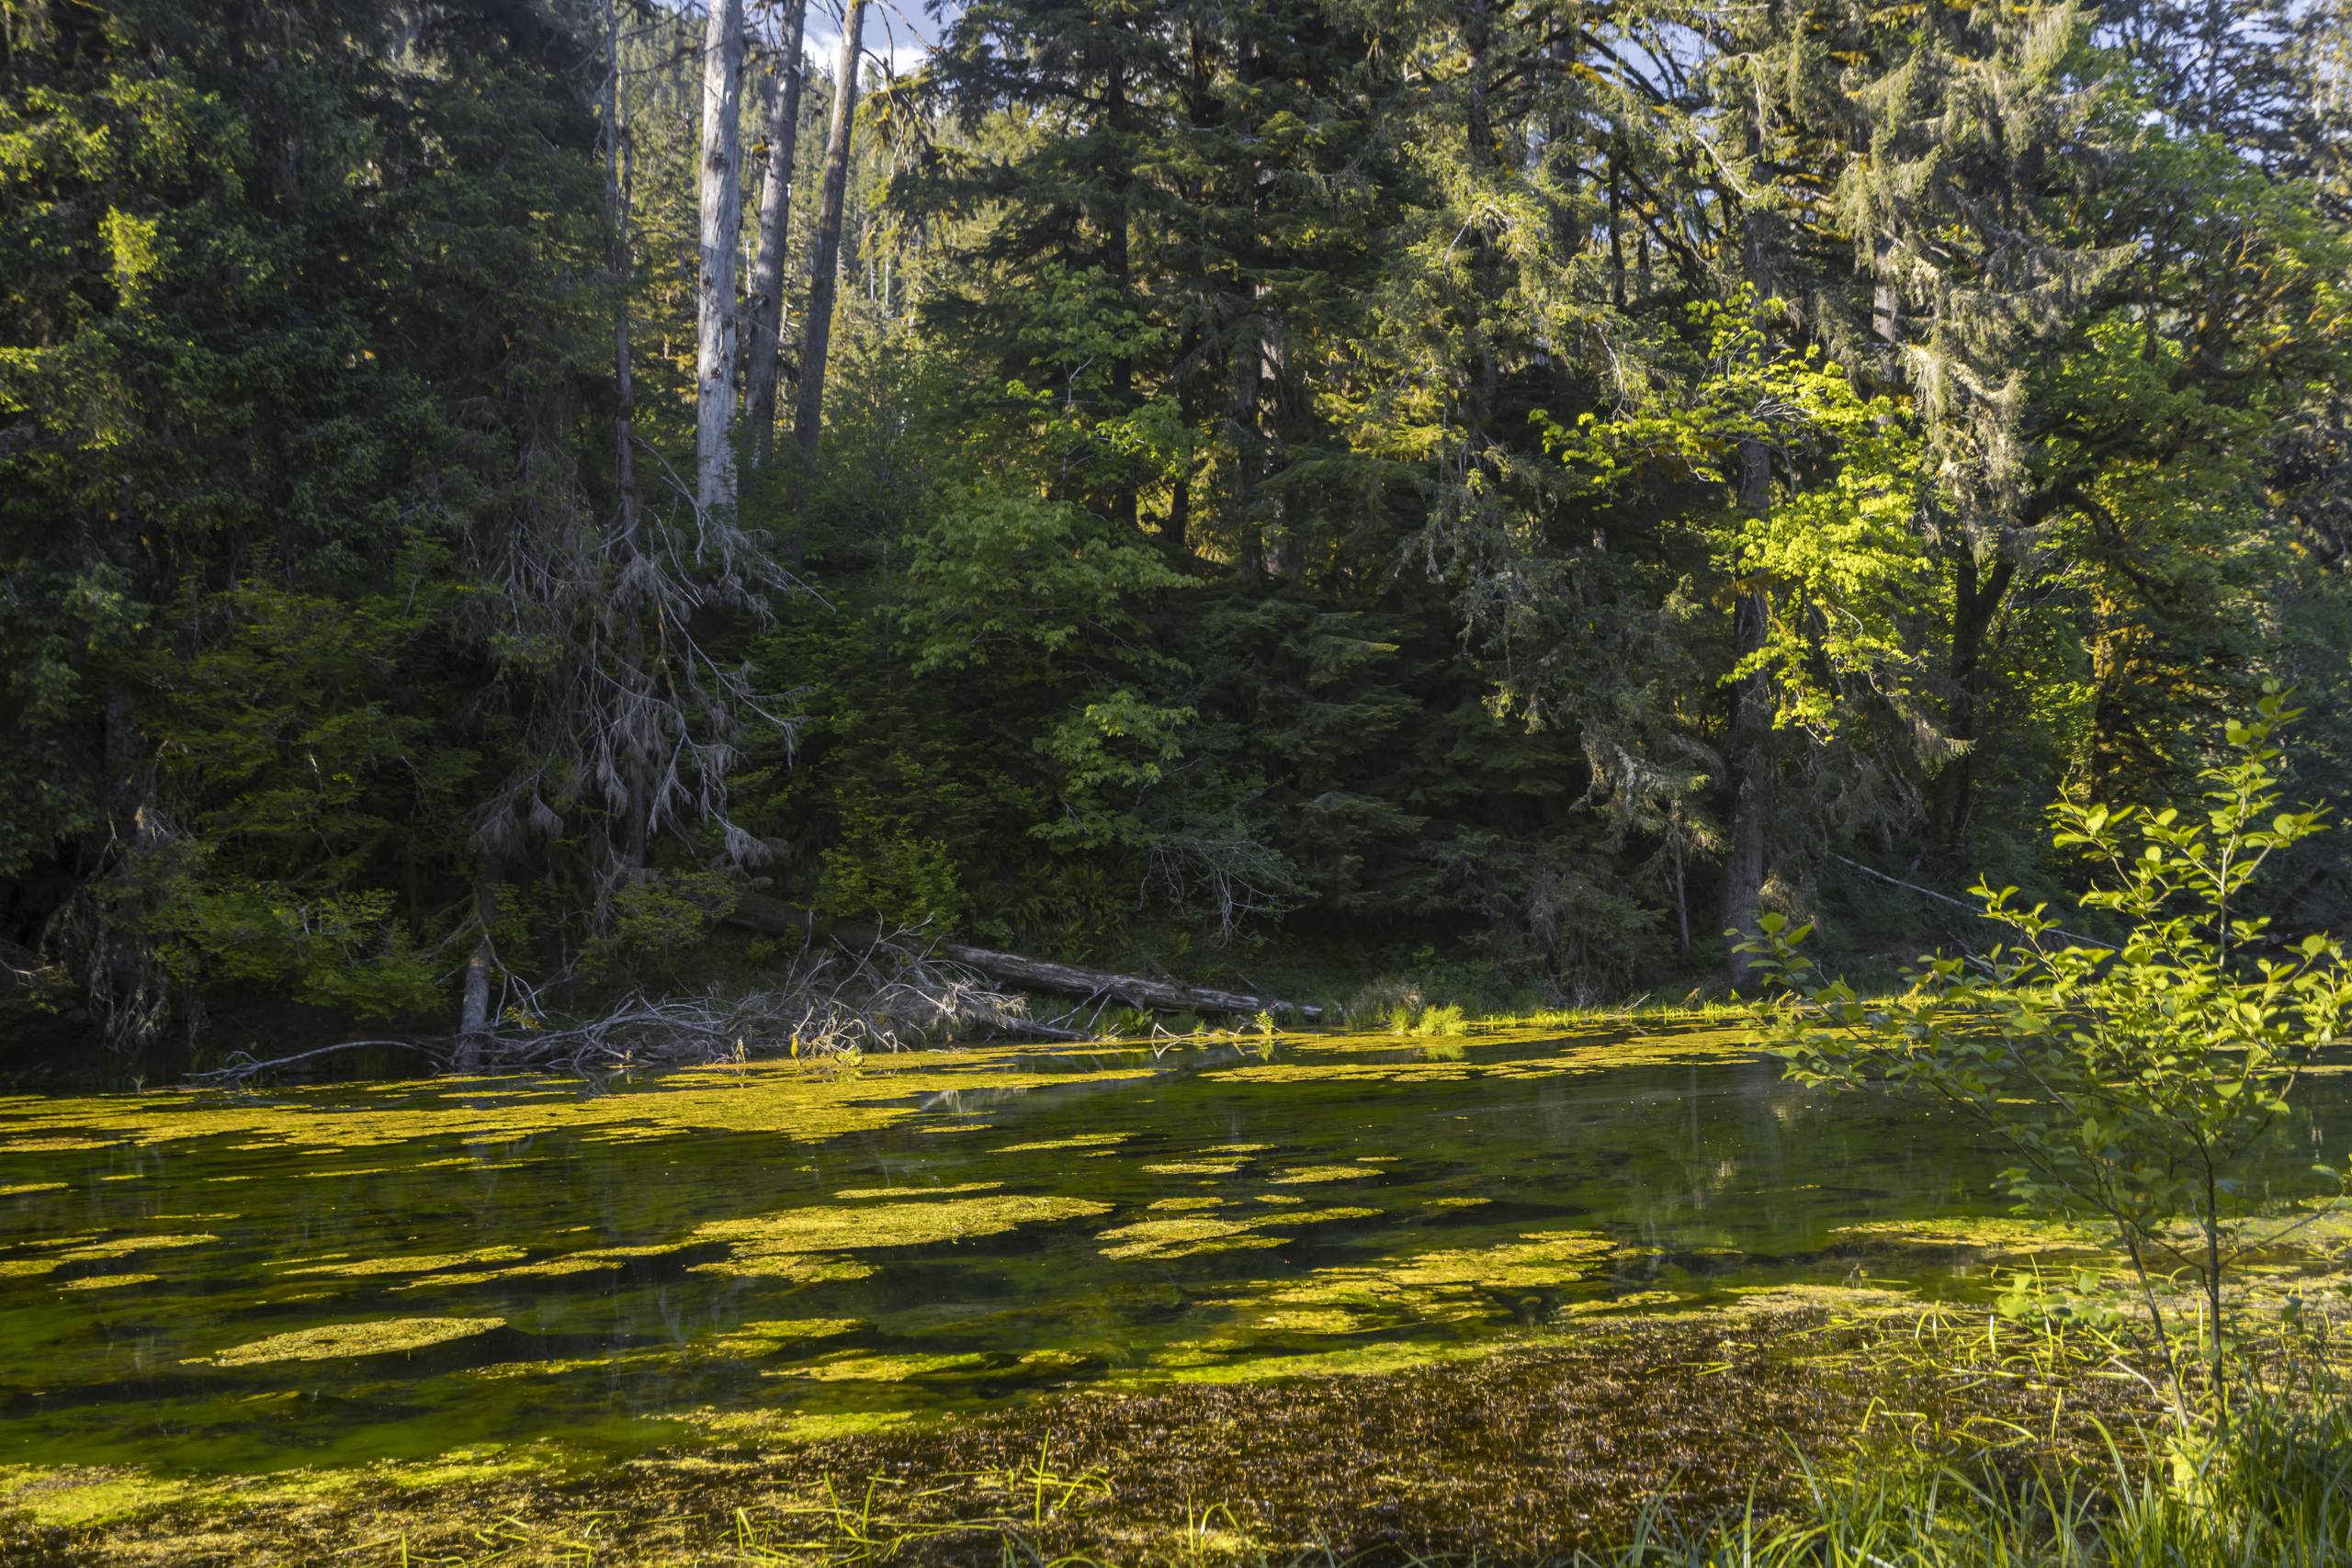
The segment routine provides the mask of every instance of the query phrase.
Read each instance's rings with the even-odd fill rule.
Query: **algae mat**
[[[1440,1044],[1349,1035],[1150,1051],[1089,1047],[907,1054],[844,1073],[780,1063],[589,1083],[529,1077],[295,1089],[239,1097],[184,1093],[0,1099],[0,1464],[149,1474],[154,1495],[222,1476],[295,1472],[323,1478],[492,1454],[630,1456],[753,1438],[797,1439],[1009,1407],[1050,1392],[1164,1388],[1452,1363],[1506,1345],[1569,1342],[1626,1314],[1702,1311],[1826,1285],[1964,1295],[2035,1247],[1988,1188],[1998,1161],[1959,1122],[1923,1106],[1816,1099],[1784,1084],[1736,1032],[1694,1028],[1567,1037],[1494,1031]],[[2281,1146],[2341,1144],[2352,1080],[2320,1080]],[[2291,1196],[2305,1165],[2282,1151],[2278,1195]]]

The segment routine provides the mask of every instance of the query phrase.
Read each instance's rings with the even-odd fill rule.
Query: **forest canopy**
[[[2080,874],[2050,843],[2048,801],[2165,799],[2208,765],[2221,722],[2275,682],[2304,711],[2290,795],[2341,802],[2352,755],[2352,30],[2340,0],[1729,5],[1726,0],[975,0],[927,17],[924,53],[891,8],[795,0],[0,0],[0,1029],[133,1048],[203,1039],[208,1019],[467,1024],[756,971],[772,942],[715,933],[743,897],[1070,960],[1345,996],[1384,975],[1439,994],[1585,1001],[1743,981],[1733,930],[1804,919],[1865,970],[1934,941],[1979,873],[2033,897]],[[2276,868],[2283,927],[2340,924],[2352,899],[2342,835],[2321,835]]]

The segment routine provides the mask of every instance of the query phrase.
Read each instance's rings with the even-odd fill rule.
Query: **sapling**
[[[2193,1280],[2211,1334],[2206,1348],[2218,1415],[2226,1421],[2224,1279],[2240,1259],[2311,1221],[2312,1212],[2265,1218],[2240,1182],[2245,1157],[2281,1116],[2313,1055],[2344,1040],[2352,1013],[2352,976],[2338,942],[2316,933],[2288,942],[2252,908],[2248,890],[2275,855],[2323,829],[2322,812],[2283,808],[2277,731],[2296,716],[2271,687],[2246,721],[2227,724],[2219,758],[2198,775],[2203,787],[2189,808],[2056,803],[2054,843],[2088,862],[2090,882],[2073,920],[2120,931],[2111,942],[2074,935],[2044,904],[2021,905],[2014,887],[1974,886],[1983,918],[2006,934],[1980,955],[1924,957],[1894,1000],[1864,1000],[1842,981],[1825,978],[1804,949],[1813,928],[1768,914],[1747,950],[1780,995],[1765,1010],[1770,1039],[1797,1081],[1845,1090],[1877,1086],[1929,1093],[1966,1111],[1994,1133],[2019,1162],[1999,1178],[2024,1213],[2106,1222],[2127,1259],[2179,1414],[2188,1411],[2183,1368],[2157,1278]],[[2340,1194],[2340,1173],[2313,1168]]]

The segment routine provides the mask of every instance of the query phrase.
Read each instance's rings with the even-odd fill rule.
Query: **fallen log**
[[[929,949],[933,955],[1005,981],[1058,994],[1114,999],[1136,1008],[1250,1016],[1262,1012],[1317,1021],[1324,1010],[1283,999],[1079,966],[942,940]],[[803,933],[812,930],[816,919],[811,911],[760,894],[744,892],[728,919],[729,922],[770,935]],[[847,933],[852,941],[870,938],[872,933],[862,929]]]

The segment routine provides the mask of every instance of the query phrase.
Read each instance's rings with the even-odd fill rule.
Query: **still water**
[[[1931,1107],[1795,1089],[1734,1030],[1692,1028],[1566,1037],[1505,1032],[1440,1043],[1355,1035],[1150,1051],[1097,1047],[905,1054],[844,1071],[779,1062],[591,1083],[519,1077],[204,1094],[0,1098],[0,1463],[125,1464],[209,1473],[426,1456],[473,1444],[547,1441],[623,1453],[709,1436],[812,1436],[1049,1391],[1407,1366],[1637,1312],[1680,1310],[1826,1284],[1959,1294],[1983,1290],[2004,1233],[1994,1157],[1966,1123]],[[2352,1127],[2342,1079],[2318,1079],[2272,1163],[2279,1181]]]

